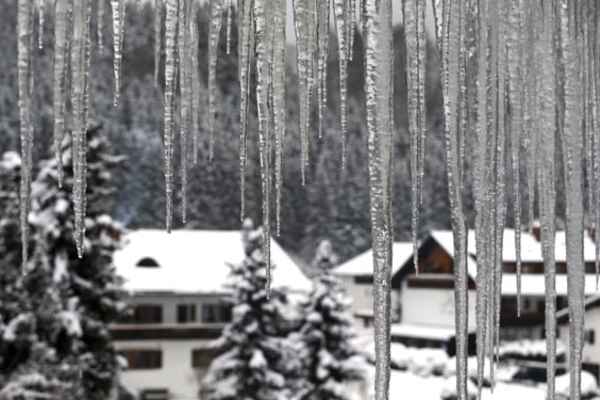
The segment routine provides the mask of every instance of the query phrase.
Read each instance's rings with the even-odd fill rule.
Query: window
[[[140,259],[136,265],[138,267],[156,268],[160,266],[159,265],[156,260],[155,260],[151,258],[142,258],[141,261]]]
[[[229,322],[231,319],[231,306],[227,305],[219,304],[203,304],[202,307],[202,322],[209,323]]]
[[[199,369],[208,369],[212,361],[216,357],[216,353],[213,349],[207,348],[201,349],[194,349],[192,352],[192,367]]]
[[[169,394],[167,389],[147,389],[142,392],[141,396],[141,400],[168,400],[169,398]]]
[[[132,312],[124,316],[119,319],[119,323],[124,324],[151,324],[162,323],[162,305],[140,304],[132,307]]]
[[[153,369],[158,369],[162,368],[162,351],[158,350],[123,350],[119,353],[126,359],[128,363],[128,367],[130,370]]]
[[[372,284],[373,282],[373,276],[371,275],[358,275],[360,276],[355,276],[354,279],[355,284]]]
[[[185,323],[196,322],[197,317],[196,316],[196,304],[181,304],[177,306],[177,323]]]
[[[585,333],[585,343],[592,345],[594,345],[595,341],[595,331],[593,330],[587,330]]]

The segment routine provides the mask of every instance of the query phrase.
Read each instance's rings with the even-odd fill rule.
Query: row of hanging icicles
[[[467,229],[462,202],[465,180],[471,179],[474,197],[477,259],[476,308],[479,397],[486,357],[498,359],[501,282],[501,260],[506,208],[506,182],[511,182],[516,227],[522,226],[521,187],[528,188],[528,219],[532,221],[535,200],[541,221],[546,291],[546,335],[548,359],[548,399],[554,398],[554,376],[556,345],[554,240],[556,197],[555,154],[561,154],[565,186],[568,274],[571,399],[579,399],[583,340],[584,282],[583,241],[585,214],[597,228],[600,221],[599,57],[600,3],[582,0],[432,0],[407,0],[402,2],[407,63],[408,121],[411,145],[413,240],[416,251],[419,209],[421,203],[426,125],[425,81],[426,53],[426,7],[433,7],[436,40],[441,66],[447,170],[455,246],[454,256],[458,399],[467,399],[468,312]],[[390,289],[392,229],[393,53],[392,0],[293,0],[293,13],[297,51],[303,184],[308,157],[311,108],[316,96],[319,123],[327,103],[327,59],[332,24],[337,34],[340,82],[342,159],[345,166],[347,70],[355,30],[359,25],[364,36],[368,160],[373,246],[376,371],[376,400],[388,399],[390,372]],[[240,99],[240,162],[241,212],[244,216],[244,185],[250,69],[255,67],[266,262],[270,261],[271,186],[274,175],[276,226],[280,228],[283,147],[285,128],[285,52],[286,0],[209,0],[208,48],[208,121],[212,159],[215,115],[217,45],[224,11],[227,15],[227,48],[229,52],[234,11],[237,22]],[[105,0],[54,0],[54,148],[59,166],[61,143],[67,129],[73,133],[74,197],[77,251],[83,255],[86,181],[86,143],[92,8],[97,12],[98,46],[101,52]],[[171,230],[173,186],[173,153],[176,111],[180,112],[181,163],[183,216],[185,222],[186,164],[189,134],[193,141],[193,161],[198,157],[199,108],[198,19],[199,0],[154,0],[155,81],[160,60],[163,17],[165,53],[165,175],[167,200],[166,227]],[[21,142],[23,166],[21,173],[21,216],[24,263],[27,259],[28,225],[33,139],[32,107],[35,13],[39,13],[38,36],[41,48],[47,0],[18,0],[18,75]],[[119,97],[126,0],[110,0],[113,25],[115,106]],[[72,126],[65,125],[66,103],[70,94]],[[517,278],[520,291],[520,248],[517,244]],[[464,163],[471,164],[470,176],[464,175]],[[275,146],[274,174],[270,154]],[[520,242],[520,230],[516,228],[516,244]],[[493,380],[494,361],[488,363]]]

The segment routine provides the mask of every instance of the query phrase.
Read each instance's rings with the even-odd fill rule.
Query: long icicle
[[[340,104],[341,139],[342,147],[342,168],[345,168],[346,158],[347,122],[348,72],[348,45],[347,25],[349,21],[348,15],[349,13],[347,0],[333,0],[338,47],[339,70]]]
[[[90,12],[91,8],[89,0],[73,1],[73,33],[71,43],[71,102],[73,110],[73,170],[74,174],[73,193],[73,199],[75,214],[75,235],[78,257],[83,257],[84,248],[86,201],[86,178],[87,174],[86,157],[87,146],[86,141],[88,97],[89,44],[89,34]]]
[[[246,175],[247,139],[247,128],[248,100],[250,84],[250,72],[249,68],[250,64],[250,45],[252,34],[251,24],[253,5],[253,0],[238,0],[238,13],[241,13],[241,18],[238,16],[238,55],[239,71],[240,93],[240,137],[239,144],[240,176],[240,218],[243,222],[245,215],[245,197]],[[240,2],[242,3],[240,8]]]
[[[315,34],[316,21],[315,8],[316,4],[315,0],[293,0],[295,23],[298,66],[299,92],[299,112],[301,143],[301,168],[302,184],[306,183],[306,168],[309,163],[309,143],[310,121],[312,90],[314,70]]]
[[[267,14],[266,5],[264,0],[254,0],[255,33],[256,59],[256,73],[257,77],[256,96],[258,112],[259,132],[261,175],[262,190],[263,232],[264,238],[263,247],[263,251],[267,274],[266,290],[268,299],[270,293],[271,278],[270,241],[270,196],[271,170],[270,166],[271,152],[269,125],[271,119],[270,116],[268,96],[270,55],[272,53],[267,49],[268,39]]]
[[[105,0],[98,0],[97,7],[97,38],[98,48],[99,54],[103,54],[104,48],[104,24],[105,4]]]
[[[212,161],[214,154],[214,134],[215,124],[216,102],[216,94],[217,90],[216,83],[217,57],[219,35],[220,33],[223,9],[223,4],[222,0],[209,0],[209,12],[210,16],[209,23],[208,61],[208,113],[209,135],[209,160]]]
[[[580,106],[581,96],[581,91],[576,43],[577,25],[572,3],[566,0],[559,0],[557,6],[558,11],[557,22],[560,40],[559,77],[563,93],[564,114],[558,117],[564,121],[559,124],[559,132],[563,148],[563,160],[566,200],[566,236],[568,273],[570,361],[570,399],[579,399],[581,394],[581,380],[582,354],[584,331],[584,297],[585,275],[583,256],[583,188],[581,118]]]
[[[393,122],[393,39],[391,19],[392,7],[390,0],[364,0],[363,17],[365,44],[365,85],[368,134],[367,138],[370,196],[370,209],[373,249],[374,288],[373,299],[375,326],[375,349],[376,355],[375,400],[387,400],[389,396],[390,369],[391,275],[393,231],[391,202],[392,196]]]
[[[172,224],[173,182],[173,156],[175,101],[176,62],[177,52],[177,20],[179,0],[166,0],[165,45],[166,50],[165,71],[165,129],[164,133],[165,159],[166,210],[166,229],[170,233]]]
[[[274,5],[273,9],[272,28],[273,32],[272,37],[272,95],[271,103],[275,109],[272,110],[273,116],[275,139],[275,177],[276,199],[276,232],[279,237],[281,230],[281,209],[283,182],[283,159],[285,128],[286,111],[285,102],[285,83],[286,79],[285,70],[285,41],[286,5],[285,0],[277,0],[279,3]]]
[[[54,152],[57,163],[58,174],[58,185],[62,188],[64,172],[63,174],[62,145],[65,132],[66,97],[65,92],[67,75],[67,71],[69,60],[69,48],[70,16],[71,0],[56,0],[54,4],[54,77],[53,86],[54,130]]]
[[[125,0],[111,0],[111,4],[113,20],[113,24],[114,66],[115,85],[114,104],[116,106],[120,97],[121,77],[121,68],[125,17]]]
[[[34,41],[33,22],[33,0],[19,0],[18,5],[17,25],[18,33],[18,77],[19,101],[21,152],[22,164],[21,168],[20,197],[20,214],[22,249],[22,272],[26,271],[28,257],[29,227],[28,218],[30,207],[33,137],[32,104],[33,80],[33,45]]]
[[[402,2],[403,10],[406,42],[408,102],[408,121],[411,151],[410,153],[412,198],[412,216],[411,220],[414,264],[418,275],[418,236],[419,212],[422,199],[422,183],[424,159],[424,147],[426,131],[425,84],[426,37],[425,26],[425,10],[426,4],[424,0],[407,0]]]
[[[454,241],[455,317],[456,334],[457,392],[459,400],[467,399],[467,360],[468,305],[467,238],[466,222],[463,212],[460,178],[462,175],[459,157],[458,128],[458,104],[461,86],[465,83],[459,81],[461,42],[460,3],[447,0],[440,0],[435,2],[435,17],[438,46],[441,50],[442,89],[443,93],[445,124],[447,171]]]
[[[44,45],[44,27],[45,23],[46,5],[46,0],[37,0],[39,1],[38,8],[38,47],[39,49],[43,49]]]
[[[160,62],[161,52],[162,25],[162,16],[163,4],[164,0],[154,0],[154,83],[155,87],[158,87],[158,82]]]
[[[330,34],[330,5],[329,1],[317,1],[317,41],[318,47],[317,70],[317,92],[319,132],[319,138],[322,138],[323,128],[323,112],[326,108],[327,104],[327,74]]]

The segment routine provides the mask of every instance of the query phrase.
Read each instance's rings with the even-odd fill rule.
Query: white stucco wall
[[[595,338],[594,344],[591,344],[587,341],[585,341],[582,353],[583,361],[585,363],[593,363],[600,364],[600,308],[595,307],[588,310],[585,314],[585,331],[593,330]],[[559,327],[559,336],[565,345],[566,349],[566,357],[568,362],[570,357],[569,348],[569,324],[561,324]]]
[[[340,279],[346,292],[346,296],[352,301],[350,310],[353,316],[369,314],[372,315],[373,305],[373,284],[359,284],[355,283],[354,276],[341,276]],[[392,307],[392,315],[394,319],[397,314],[398,304],[398,296],[397,291],[393,290],[391,295]]]
[[[404,281],[401,294],[402,308],[402,323],[411,324],[423,324],[434,325],[442,327],[455,327],[455,311],[454,290],[448,289],[408,288]],[[468,296],[469,306],[469,329],[475,330],[476,323],[475,318],[475,290],[469,290]]]
[[[168,389],[172,399],[189,400],[198,398],[198,394],[205,371],[192,368],[192,350],[208,347],[210,340],[162,340],[152,341],[145,340],[141,341],[115,341],[116,350],[132,349],[139,350],[145,349],[162,351],[162,368],[158,369],[136,370],[125,371],[121,373],[121,380],[124,385],[139,392],[149,389]]]

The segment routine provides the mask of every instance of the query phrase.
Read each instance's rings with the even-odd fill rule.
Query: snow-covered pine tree
[[[64,180],[62,188],[58,186],[59,168],[55,159],[44,161],[32,186],[32,203],[30,219],[33,255],[29,264],[29,272],[24,279],[26,285],[55,288],[56,303],[59,309],[54,314],[42,315],[34,311],[35,319],[41,321],[44,316],[49,320],[42,326],[38,326],[38,330],[48,330],[44,339],[55,352],[56,357],[76,369],[80,378],[74,381],[74,390],[81,390],[81,397],[89,400],[106,399],[115,385],[118,368],[117,353],[111,341],[106,325],[117,320],[126,308],[124,300],[125,293],[120,289],[121,282],[112,263],[113,252],[119,248],[123,228],[106,214],[110,196],[116,190],[111,180],[111,169],[123,161],[123,157],[111,155],[107,140],[101,134],[101,126],[88,130],[87,173],[87,215],[85,223],[85,251],[82,258],[78,257],[75,244],[75,229],[72,217],[73,202],[71,194],[74,178],[72,162],[71,143],[67,142],[63,150]]]
[[[365,374],[363,357],[358,350],[351,342],[356,335],[352,318],[348,311],[349,303],[337,278],[332,275],[331,270],[336,264],[336,257],[329,241],[324,240],[319,245],[313,264],[314,269],[317,273],[314,279],[313,288],[306,302],[301,305],[303,321],[302,326],[297,334],[298,340],[302,343],[304,354],[299,358],[303,361],[301,385],[296,400],[346,400],[352,398],[347,386],[350,382],[362,380]]]
[[[290,383],[298,370],[298,365],[294,364],[296,357],[291,355],[293,350],[287,338],[288,334],[295,324],[296,316],[289,304],[285,293],[272,287],[269,299],[266,290],[266,269],[262,251],[263,235],[262,228],[253,229],[251,220],[245,220],[243,230],[243,243],[246,257],[241,264],[231,265],[229,287],[232,291],[232,320],[224,329],[220,338],[215,341],[214,349],[220,355],[213,360],[204,382],[211,390],[208,400],[275,400],[291,398]]]

